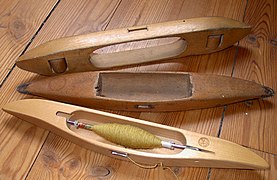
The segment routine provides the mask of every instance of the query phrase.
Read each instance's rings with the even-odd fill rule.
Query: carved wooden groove
[[[88,72],[69,74],[51,77],[46,77],[39,80],[23,84],[18,87],[18,91],[22,93],[31,94],[54,100],[71,103],[93,108],[132,111],[178,111],[192,109],[206,108],[218,106],[222,106],[228,104],[247,100],[274,96],[274,91],[270,88],[253,82],[231,77],[216,75],[179,72],[125,72],[102,71],[98,72]]]
[[[30,99],[12,102],[4,106],[3,110],[24,120],[46,129],[81,146],[111,157],[128,160],[125,155],[140,163],[152,165],[161,162],[167,166],[180,166],[203,167],[230,168],[257,169],[265,169],[269,167],[268,163],[259,156],[246,148],[234,143],[228,141],[213,137],[176,128],[127,117],[99,111],[85,108],[51,101],[34,99]],[[107,141],[90,131],[79,129],[72,127],[66,123],[66,119],[74,119],[92,124],[107,123],[118,123],[127,124],[141,128],[154,134],[165,140],[172,140],[176,142],[196,147],[203,148],[214,153],[203,152],[186,149],[182,150],[178,149],[170,150],[172,149],[159,148],[148,150],[137,150],[125,148]]]

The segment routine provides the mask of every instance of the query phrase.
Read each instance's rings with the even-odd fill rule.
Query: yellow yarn
[[[97,134],[110,141],[116,144],[121,145],[128,148],[139,149],[148,149],[162,147],[161,140],[161,139],[154,135],[140,128],[129,125],[118,124],[114,123],[106,123],[108,124],[104,124],[96,125],[92,126],[92,130]]]

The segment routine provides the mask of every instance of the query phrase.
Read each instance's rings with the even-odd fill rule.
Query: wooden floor
[[[253,27],[251,34],[232,47],[220,52],[208,55],[196,56],[177,59],[163,63],[144,66],[128,67],[128,70],[185,71],[219,74],[241,78],[258,82],[277,90],[277,0],[271,0],[147,0],[50,0],[46,1],[32,0],[0,0],[0,93],[0,107],[9,102],[21,99],[34,97],[19,94],[15,89],[18,84],[38,78],[39,76],[16,68],[14,63],[16,59],[30,49],[42,43],[56,38],[123,27],[195,17],[208,16],[223,16],[246,22]],[[149,170],[140,168],[130,162],[122,161],[104,156],[76,145],[52,133],[7,114],[0,109],[0,179],[59,179],[174,179],[173,175],[167,170],[160,168]],[[171,167],[180,179],[277,179],[277,109],[276,96],[269,99],[231,105],[226,107],[190,111],[166,113],[141,113],[113,112],[120,114],[177,127],[226,139],[240,144],[249,148],[267,160],[272,167],[268,170],[263,171],[241,170],[228,170],[208,168],[189,168]]]

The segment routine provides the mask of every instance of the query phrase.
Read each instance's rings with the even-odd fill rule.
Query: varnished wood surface
[[[129,72],[98,71],[96,72],[89,72],[75,73],[43,78],[39,80],[24,83],[18,86],[17,90],[22,93],[38,96],[49,99],[87,107],[95,109],[103,109],[108,110],[162,112],[171,111],[169,112],[218,107],[244,101],[268,97],[274,95],[273,90],[260,84],[250,81],[226,76],[210,74],[183,72],[165,72],[151,71]]]
[[[111,152],[117,152],[126,154],[137,163],[148,165],[153,165],[158,162],[162,162],[164,166],[212,167],[217,168],[257,169],[268,169],[269,165],[265,160],[250,150],[237,144],[214,137],[181,129],[142,120],[86,108],[48,100],[34,99],[26,99],[24,100],[16,101],[6,104],[3,108],[4,111],[21,119],[48,130],[81,146],[110,157],[126,160],[129,159],[111,154]],[[203,152],[187,148],[182,150],[175,148],[171,149],[165,148],[146,149],[144,145],[144,149],[136,149],[136,146],[128,146],[126,142],[112,141],[104,132],[98,131],[101,129],[92,129],[93,132],[75,127],[66,123],[66,120],[90,124],[96,127],[113,123],[124,127],[125,133],[129,132],[126,127],[131,126],[135,128],[140,128],[160,138],[163,142],[168,142],[172,141],[177,144],[184,144],[202,149]],[[142,136],[136,138],[143,138],[144,134],[138,133]],[[115,131],[109,133],[116,133],[116,129]],[[205,149],[210,152],[204,152]],[[47,114],[44,113],[47,109]],[[125,148],[121,146],[129,147]],[[116,145],[120,144],[123,146]],[[121,137],[120,139],[124,141]]]
[[[234,65],[234,76],[256,81],[275,88],[276,62],[274,58],[276,54],[276,17],[276,2],[272,0],[266,3],[258,1],[234,0],[229,1],[219,0],[180,0],[158,1],[153,0],[91,1],[67,1],[61,0],[42,27],[30,45],[29,49],[49,40],[66,36],[82,34],[97,31],[180,19],[204,16],[223,16],[242,21],[245,12],[245,22],[254,25],[255,38],[244,39],[240,44],[244,48],[239,48],[236,56],[237,47],[235,46],[223,51],[214,54],[190,57],[174,60],[170,62],[153,65],[127,67],[132,71],[143,70],[204,72],[231,76]],[[1,147],[0,174],[1,179],[27,177],[31,179],[44,178],[92,178],[121,179],[125,178],[140,179],[174,179],[170,172],[161,168],[153,170],[142,169],[131,163],[117,160],[98,154],[69,142],[51,132],[47,137],[48,132],[42,129],[20,120],[5,113],[1,109],[0,113],[1,119],[0,129]],[[276,179],[276,144],[276,133],[273,127],[277,125],[274,118],[275,106],[265,109],[251,107],[251,112],[257,112],[248,119],[244,119],[244,114],[238,105],[228,107],[223,117],[223,108],[166,113],[141,113],[113,112],[134,117],[202,133],[209,135],[222,137],[259,150],[271,165],[271,169],[266,171],[228,170],[201,168],[172,168],[180,179],[248,179],[252,178],[259,179]],[[30,98],[30,96],[24,96],[16,92],[15,88],[19,84],[39,77],[33,74],[14,68],[9,75],[0,90],[1,107],[8,102],[24,98]],[[4,62],[13,63],[20,53],[18,49],[7,52],[0,48],[1,55],[8,56],[13,54],[14,58],[7,58]],[[263,101],[252,101],[258,105],[265,106]],[[145,43],[131,45],[129,47],[145,46]],[[221,119],[223,124],[222,132],[219,134]],[[10,41],[0,44],[7,48]],[[1,4],[16,2],[12,0],[1,3]],[[28,5],[24,11],[30,10]],[[267,56],[259,54],[263,51]],[[1,65],[1,73],[5,70]],[[43,7],[40,13],[47,8]],[[112,51],[113,47],[107,50]],[[1,74],[1,78],[6,77]]]
[[[251,27],[239,21],[223,17],[202,17],[200,18],[193,18],[145,25],[97,32],[57,39],[50,41],[28,51],[21,56],[16,63],[18,67],[25,70],[43,75],[57,75],[59,74],[109,69],[113,67],[123,66],[137,64],[141,64],[175,58],[181,58],[185,56],[192,55],[208,54],[219,51],[231,46],[244,37],[250,32]],[[101,51],[101,48],[105,48],[116,45],[126,45],[131,42],[136,43],[145,40],[153,41],[167,38],[169,42],[162,45],[129,50],[110,53],[95,53],[96,50]]]

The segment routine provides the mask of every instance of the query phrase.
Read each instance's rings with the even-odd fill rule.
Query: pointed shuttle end
[[[6,104],[2,107],[2,110],[12,115],[14,115],[14,114],[16,111],[17,110],[13,108],[16,106],[16,105],[18,101],[12,101],[14,102],[10,102]]]
[[[32,83],[28,82],[26,83],[21,84],[17,87],[17,91],[20,93],[25,94],[31,94],[31,93],[27,91],[27,87]]]
[[[271,97],[275,95],[275,93],[273,89],[269,87],[263,86],[264,90],[264,94],[265,93],[262,97],[263,98]]]

